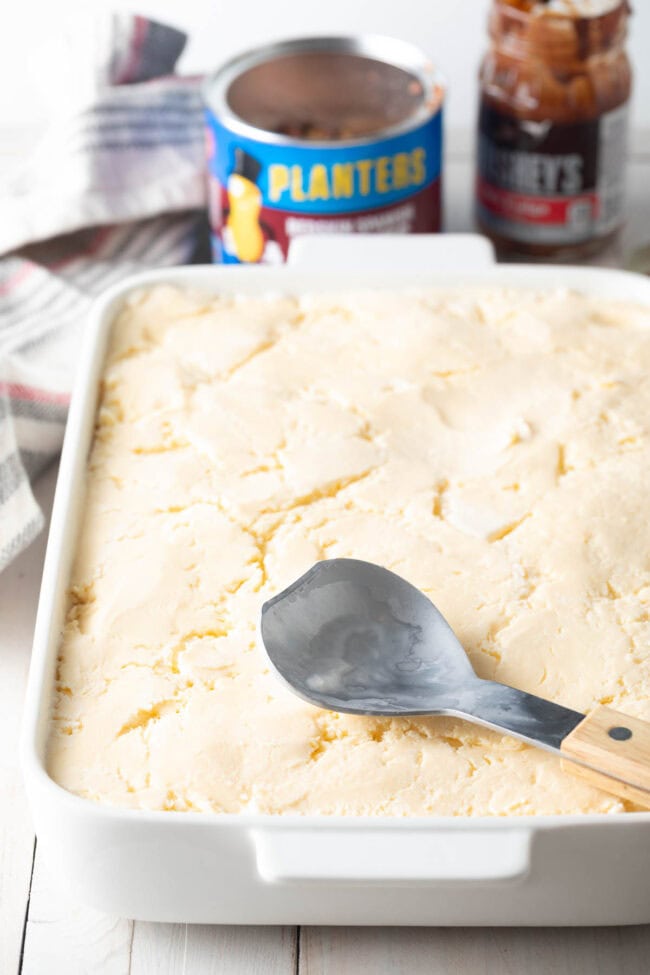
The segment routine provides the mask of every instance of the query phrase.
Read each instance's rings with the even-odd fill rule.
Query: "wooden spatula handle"
[[[645,807],[650,807],[650,723],[602,706],[590,712],[580,724],[561,742],[561,753],[573,761],[563,763],[564,768],[595,786]]]

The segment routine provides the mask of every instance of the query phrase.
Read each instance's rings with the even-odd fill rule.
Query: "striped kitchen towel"
[[[0,190],[0,269],[0,571],[40,532],[44,520],[31,492],[31,483],[60,451],[77,354],[87,312],[93,298],[109,284],[136,270],[191,261],[202,239],[206,190],[203,175],[202,112],[198,78],[185,78],[172,74],[186,39],[179,31],[143,18],[121,15],[99,22],[91,45],[87,34],[80,39],[80,65],[90,47],[94,58],[85,77],[76,79],[74,110],[56,119],[33,157]]]

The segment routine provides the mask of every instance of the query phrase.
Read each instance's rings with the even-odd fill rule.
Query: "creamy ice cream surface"
[[[106,362],[58,669],[48,757],[49,772],[65,789],[100,802],[145,809],[369,815],[507,815],[621,811],[626,804],[567,775],[553,756],[455,718],[374,719],[323,712],[292,695],[271,672],[255,640],[261,604],[320,559],[347,555],[383,564],[426,591],[454,627],[480,676],[499,680],[583,711],[601,702],[650,720],[650,521],[646,507],[650,474],[650,310],[559,290],[380,291],[292,297],[218,298],[159,286],[130,295],[114,324]]]

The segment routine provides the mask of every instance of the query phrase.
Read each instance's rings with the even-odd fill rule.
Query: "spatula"
[[[463,648],[443,616],[425,594],[399,576],[375,564],[348,558],[320,561],[294,583],[263,605],[261,615],[261,637],[272,666],[294,692],[316,706],[340,712],[374,716],[454,715],[506,733],[571,760],[566,767],[595,786],[650,808],[650,724],[606,707],[597,707],[587,715],[512,687],[477,677]]]

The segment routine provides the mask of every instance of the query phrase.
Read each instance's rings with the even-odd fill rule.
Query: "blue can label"
[[[336,144],[273,144],[238,135],[206,110],[213,246],[216,261],[244,263],[284,261],[291,238],[300,234],[324,232],[432,232],[440,230],[440,187],[442,148],[442,110],[413,130],[357,145]]]

